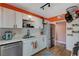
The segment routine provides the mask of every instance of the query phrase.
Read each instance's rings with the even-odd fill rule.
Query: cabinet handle
[[[14,28],[17,28],[17,25],[15,23]]]
[[[37,44],[37,40],[36,43],[36,49],[38,45]]]
[[[32,46],[35,50],[37,47],[37,40],[36,42],[32,42]]]

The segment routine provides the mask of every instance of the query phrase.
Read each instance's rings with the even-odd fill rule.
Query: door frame
[[[53,30],[54,29],[54,31],[55,31],[55,25],[56,24],[50,24],[50,36],[52,47],[55,45],[55,35],[54,36],[53,38]],[[56,33],[54,32],[54,35]],[[54,25],[54,28],[53,27]]]
[[[51,22],[49,23],[56,25],[56,24],[57,22],[61,22],[65,21],[66,23],[66,20],[60,20],[62,21],[57,21]],[[56,38],[57,40],[56,35],[56,26],[55,27],[55,35],[54,44],[56,47]],[[66,46],[66,45],[65,44],[65,46]]]

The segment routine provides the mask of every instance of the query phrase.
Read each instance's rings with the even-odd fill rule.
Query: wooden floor
[[[71,54],[71,52],[66,50],[65,48],[58,46],[54,46],[56,47],[53,47],[49,49],[45,49],[34,55],[37,56],[42,56],[42,54],[43,52],[48,50],[49,51],[53,52],[57,55],[55,56],[70,56]]]

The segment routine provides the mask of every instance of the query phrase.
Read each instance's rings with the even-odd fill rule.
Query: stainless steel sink
[[[24,35],[23,39],[32,38],[36,36],[30,36]]]

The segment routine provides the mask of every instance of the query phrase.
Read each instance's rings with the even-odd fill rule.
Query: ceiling
[[[65,14],[66,13],[66,9],[71,6],[77,5],[77,3],[51,3],[51,7],[44,6],[46,7],[44,9],[46,10],[41,9],[40,7],[44,5],[46,3],[8,3],[10,4],[23,9],[34,13],[44,17],[46,18],[50,18],[58,15]]]

